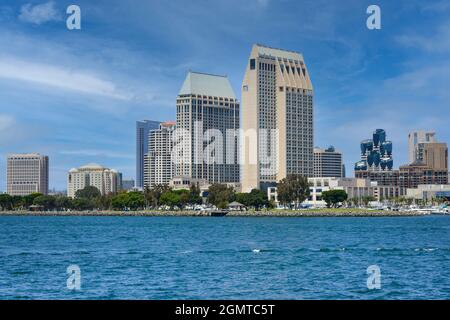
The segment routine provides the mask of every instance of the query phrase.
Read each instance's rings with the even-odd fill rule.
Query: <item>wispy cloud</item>
[[[269,4],[270,0],[257,0],[257,4],[263,7],[265,7]]]
[[[38,25],[48,22],[53,21],[60,21],[61,17],[59,13],[56,9],[54,1],[49,1],[49,2],[41,4],[34,5],[30,3],[23,5],[21,9],[20,13],[18,17],[20,21],[21,21]]]
[[[420,35],[416,33],[412,34],[408,34],[397,37],[397,40],[402,46],[416,48],[423,51],[434,53],[445,53],[450,52],[450,23],[447,22],[439,25],[435,32],[432,33],[432,35],[427,34],[425,35]]]
[[[78,150],[63,150],[59,152],[62,155],[66,155],[88,157],[97,157],[101,158],[104,157],[113,158],[134,159],[134,154],[113,152],[108,150],[104,150],[84,149],[80,149]]]
[[[17,80],[25,81],[57,88],[74,91],[79,93],[99,95],[121,100],[128,100],[133,97],[126,93],[120,91],[114,83],[110,81],[102,79],[97,75],[75,69],[66,68],[61,66],[37,63],[13,58],[4,57],[0,57],[0,77]]]
[[[0,114],[0,132],[6,131],[7,130],[11,127],[12,127],[15,121],[13,117],[8,115],[2,114]]]
[[[0,113],[0,147],[4,147],[4,144],[8,144],[13,142],[19,140],[21,134],[17,132],[18,128],[17,122],[15,117],[11,115],[7,114],[4,114]],[[6,149],[0,148],[1,149],[5,150]]]
[[[444,12],[448,10],[450,10],[450,3],[446,0],[441,0],[443,1],[432,2],[428,2],[423,4],[422,11],[439,12]]]

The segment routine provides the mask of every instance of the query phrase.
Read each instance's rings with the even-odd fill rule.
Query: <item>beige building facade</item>
[[[431,143],[427,143],[419,144],[418,147],[419,152],[418,155],[418,160],[424,163],[431,168],[435,170],[448,170],[448,150],[447,143],[440,143],[435,142]]]
[[[408,135],[408,157],[409,163],[412,163],[418,160],[420,151],[419,148],[419,144],[430,143],[436,142],[435,132],[431,131],[418,130],[416,131],[410,132]]]
[[[260,45],[254,45],[251,52],[242,84],[242,120],[241,145],[242,149],[241,166],[241,183],[243,192],[248,192],[255,188],[265,188],[278,182],[289,174],[299,174],[309,177],[313,177],[313,87],[302,55],[295,52],[272,48]]]
[[[11,154],[7,156],[7,193],[12,196],[25,196],[34,193],[41,193],[45,195],[48,195],[49,177],[49,161],[48,156],[41,155],[37,153],[31,153],[29,154]]]
[[[92,163],[81,167],[71,169],[68,174],[67,187],[67,196],[73,198],[78,190],[81,190],[88,186],[93,186],[97,188],[103,196],[112,193],[116,193],[120,182],[119,179],[119,173],[115,170],[108,169],[97,164]]]

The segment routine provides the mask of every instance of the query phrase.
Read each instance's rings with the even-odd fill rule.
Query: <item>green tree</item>
[[[145,201],[147,206],[149,206],[153,208],[157,208],[160,204],[160,198],[162,194],[170,190],[170,188],[166,185],[157,185],[152,188],[145,187],[144,195]]]
[[[76,198],[72,200],[72,205],[73,209],[81,211],[91,210],[94,208],[94,204],[91,200],[84,198]]]
[[[64,196],[57,196],[55,200],[55,207],[59,210],[67,210],[72,208],[73,207],[72,200],[71,198]]]
[[[256,210],[260,210],[263,207],[267,207],[269,206],[269,202],[267,197],[267,193],[261,190],[257,189],[253,189],[250,193],[250,205],[256,209]]]
[[[101,196],[101,191],[100,193],[99,189],[94,186],[87,186],[84,188],[76,191],[75,196],[75,198],[80,199],[84,199],[93,200],[93,199]]]
[[[47,195],[42,195],[37,197],[36,197],[33,202],[33,206],[34,205],[40,206],[44,208],[44,210],[50,210],[54,208],[55,206],[55,197]]]
[[[193,205],[198,204],[202,204],[202,202],[201,191],[198,183],[194,184],[191,184],[189,192],[189,201],[188,203]]]
[[[119,210],[125,210],[127,209],[132,210],[136,210],[141,209],[145,206],[145,202],[144,195],[142,192],[130,192],[126,193],[121,193],[111,198],[111,205],[114,209]]]
[[[145,200],[144,196],[142,192],[134,191],[132,192],[128,192],[128,201],[127,206],[132,210],[134,210],[143,209],[145,205]]]
[[[22,197],[22,206],[25,208],[27,208],[33,204],[35,198],[36,198],[43,195],[42,193],[33,193]]]
[[[219,208],[224,209],[227,207],[230,202],[234,201],[235,197],[235,193],[233,187],[228,187],[227,185],[221,184],[213,184],[209,187],[208,192],[208,197],[207,199],[209,203],[214,205]]]
[[[191,198],[191,194],[189,190],[177,190],[179,191],[175,191],[179,194],[180,202],[178,206],[178,207],[183,208],[188,204],[190,203]]]
[[[163,193],[160,198],[160,204],[163,205],[168,206],[171,208],[180,204],[180,199],[179,195],[176,194],[171,191],[167,191]]]
[[[21,196],[17,196],[11,196],[11,200],[13,209],[17,209],[22,208],[24,207],[23,202],[24,204],[23,197]]]
[[[236,196],[236,201],[240,202],[241,203],[247,207],[252,207],[256,209],[256,210],[260,210],[263,207],[269,207],[270,205],[269,201],[268,200],[267,195],[264,191],[256,189],[252,189],[250,193],[237,193]]]
[[[300,175],[294,174],[290,174],[285,178],[280,181],[277,187],[278,198],[279,202],[290,207],[291,207],[293,202],[296,208],[304,201],[308,198],[310,193],[309,184],[307,178]]]
[[[111,206],[112,199],[114,195],[112,194],[106,194],[108,195],[103,195],[99,197],[98,197],[93,200],[96,207],[101,210],[107,210],[111,209],[112,204]]]
[[[368,206],[369,203],[373,201],[376,201],[376,198],[372,196],[365,196],[361,198],[361,200],[364,205],[364,206]]]
[[[12,208],[12,197],[8,194],[0,194],[0,206],[1,210],[5,211],[6,210],[11,210]]]
[[[112,198],[111,203],[113,209],[118,210],[124,210],[128,208],[129,196],[127,193],[119,193]]]
[[[346,192],[343,190],[328,190],[330,191],[326,191],[322,192],[322,199],[327,203],[327,207],[337,207],[338,204],[343,202],[347,200],[348,196]]]

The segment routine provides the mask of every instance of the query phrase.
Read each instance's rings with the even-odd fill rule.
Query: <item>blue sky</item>
[[[383,127],[394,144],[394,163],[396,167],[407,161],[407,133],[414,129],[434,129],[439,140],[447,142],[450,136],[450,1],[375,1],[347,0],[339,1],[317,0],[313,1],[263,0],[180,1],[176,0],[156,1],[6,1],[0,2],[0,191],[5,189],[5,157],[8,152],[39,152],[50,156],[50,187],[63,191],[66,186],[66,173],[72,167],[94,162],[122,171],[125,178],[135,178],[135,121],[140,119],[171,120],[175,118],[176,96],[189,69],[198,71],[228,75],[238,96],[247,60],[254,42],[301,52],[309,69],[315,90],[315,145],[324,147],[332,144],[343,151],[348,175],[353,175],[353,163],[359,159],[359,141],[370,137],[374,129]],[[66,7],[71,4],[80,5],[82,13],[82,30],[70,31],[65,27]],[[379,4],[382,14],[382,29],[373,31],[366,29],[366,8],[371,4]]]

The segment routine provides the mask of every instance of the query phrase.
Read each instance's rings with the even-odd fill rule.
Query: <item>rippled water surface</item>
[[[378,218],[251,218],[127,217],[8,217],[2,216],[0,222],[0,299],[251,299],[450,299],[450,216]],[[67,288],[67,266],[77,264],[81,271],[81,291],[72,291]],[[367,289],[367,268],[371,265],[378,265],[381,270],[381,290]]]

